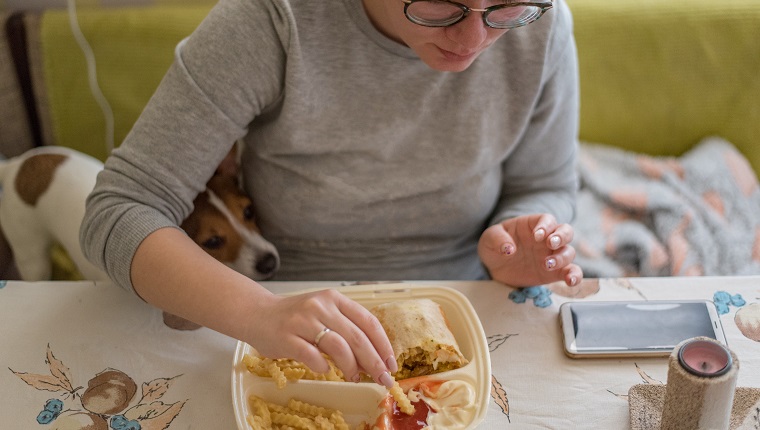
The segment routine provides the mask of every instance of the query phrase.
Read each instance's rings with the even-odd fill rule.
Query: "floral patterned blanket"
[[[577,252],[576,262],[583,268],[585,277],[732,275],[760,274],[760,189],[756,175],[744,156],[728,142],[720,138],[712,137],[705,139],[688,152],[678,158],[648,156],[594,143],[581,143],[579,169],[581,181],[573,244]]]

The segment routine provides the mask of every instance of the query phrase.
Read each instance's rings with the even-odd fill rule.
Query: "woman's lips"
[[[454,61],[468,61],[474,58],[477,54],[477,52],[473,52],[466,54],[460,54],[456,53],[440,48],[439,49],[442,54],[446,59]]]

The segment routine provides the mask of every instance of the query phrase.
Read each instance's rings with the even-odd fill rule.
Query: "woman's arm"
[[[574,263],[575,249],[570,245],[574,233],[570,222],[574,219],[578,181],[576,162],[578,143],[579,92],[577,56],[572,33],[572,19],[565,2],[557,2],[556,13],[549,45],[546,52],[540,92],[529,124],[517,148],[502,165],[502,191],[490,226],[481,236],[478,248],[479,256],[492,278],[510,285],[522,287],[563,280],[569,286],[578,285],[583,277],[582,270]]]
[[[359,371],[369,374],[377,382],[389,387],[393,384],[388,372],[396,372],[393,350],[379,321],[364,308],[336,291],[330,290],[284,298],[273,294],[254,281],[230,269],[207,254],[179,229],[163,228],[152,233],[140,244],[132,262],[131,275],[135,290],[145,301],[167,311],[253,345],[262,355],[270,357],[289,357],[304,363],[316,372],[327,372],[328,365],[321,352],[330,355],[348,380],[359,381]],[[312,343],[319,332],[326,327],[332,330],[316,346]]]
[[[392,348],[377,319],[361,306],[333,290],[290,297],[275,296],[260,285],[211,258],[177,227],[192,209],[192,203],[236,140],[243,136],[250,121],[277,98],[283,86],[281,72],[285,64],[283,46],[289,24],[274,8],[285,6],[286,2],[221,1],[192,35],[178,45],[172,66],[122,145],[110,155],[88,200],[79,240],[88,258],[106,271],[117,285],[136,293],[152,305],[246,342],[268,357],[289,357],[302,361],[317,371],[328,369],[321,352],[329,354],[348,379],[363,371],[387,386],[390,382],[389,366],[395,365]],[[312,342],[326,326],[332,330],[316,347]]]

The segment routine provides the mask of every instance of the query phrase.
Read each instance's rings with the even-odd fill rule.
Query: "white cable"
[[[114,147],[114,116],[110,105],[101,90],[97,80],[96,63],[94,54],[79,26],[76,9],[76,0],[67,0],[69,21],[72,32],[84,55],[87,63],[87,70],[90,89],[95,99],[103,112],[105,118],[106,134],[105,139],[107,154],[110,154]]]

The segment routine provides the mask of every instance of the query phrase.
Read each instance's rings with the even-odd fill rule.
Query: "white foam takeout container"
[[[381,284],[346,287],[340,287],[339,291],[367,308],[388,302],[427,298],[439,304],[443,310],[462,353],[469,363],[461,368],[427,376],[431,379],[450,380],[462,380],[472,385],[475,391],[476,410],[468,429],[475,428],[485,417],[490,396],[491,365],[486,336],[479,319],[469,300],[461,293],[451,288],[445,287],[400,283],[396,284]],[[301,380],[288,382],[285,388],[279,389],[271,378],[257,376],[248,371],[242,361],[244,354],[256,354],[255,349],[243,342],[238,342],[233,360],[232,375],[232,399],[237,425],[240,430],[251,430],[245,418],[251,413],[247,398],[254,394],[270,402],[286,405],[290,398],[341,411],[350,428],[354,428],[362,422],[374,424],[378,411],[378,406],[388,394],[388,390],[374,382],[360,383]]]

